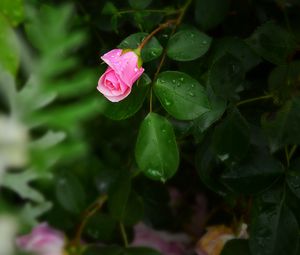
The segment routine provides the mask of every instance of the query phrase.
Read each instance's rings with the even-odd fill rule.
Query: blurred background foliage
[[[86,209],[105,193],[109,198],[103,209],[89,219],[82,236],[87,242],[122,246],[120,223],[124,226],[130,241],[133,237],[133,226],[141,220],[155,228],[187,233],[195,243],[205,231],[205,227],[214,224],[226,224],[236,230],[243,221],[249,225],[250,240],[240,241],[226,245],[222,254],[261,254],[265,255],[299,254],[300,192],[299,164],[300,122],[300,100],[299,95],[300,73],[299,55],[300,43],[300,3],[296,0],[198,0],[192,1],[176,34],[170,37],[172,28],[166,29],[153,38],[143,51],[145,73],[129,97],[117,105],[110,104],[96,90],[97,81],[106,66],[101,64],[100,56],[113,48],[135,48],[144,37],[161,23],[178,16],[185,1],[129,0],[99,1],[1,0],[0,7],[0,216],[12,215],[17,219],[20,233],[25,233],[39,222],[45,221],[65,232],[71,241]],[[167,172],[165,176],[157,178],[148,170],[157,155],[146,126],[140,127],[146,116],[154,121],[166,120],[165,128],[170,130],[173,146],[160,151],[164,155],[175,155],[170,161],[164,156]],[[85,254],[132,254],[114,247],[103,250],[94,246]],[[198,196],[204,196],[204,217],[194,219]],[[170,204],[170,189],[176,189],[183,197],[174,205]],[[156,114],[149,115],[149,86],[154,87],[153,110]],[[156,78],[155,74],[162,54],[167,54],[162,71]],[[174,92],[166,90],[164,82],[171,87],[173,80],[182,82]],[[140,158],[146,145],[152,157],[141,162]],[[134,254],[157,254],[141,249]],[[196,98],[192,103],[184,97],[184,93]],[[165,148],[163,135],[158,147]],[[203,89],[194,91],[194,85]]]

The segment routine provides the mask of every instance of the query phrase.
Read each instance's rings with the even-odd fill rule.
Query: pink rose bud
[[[123,53],[121,49],[114,49],[103,55],[101,58],[109,66],[103,75],[99,79],[97,88],[106,98],[112,102],[118,102],[124,99],[130,94],[132,86],[137,79],[141,76],[144,71],[143,67],[138,67],[139,58],[135,52],[130,51]]]
[[[47,223],[43,223],[34,228],[31,233],[27,235],[19,237],[16,242],[18,247],[24,251],[31,252],[38,255],[64,255],[64,246],[65,244],[64,235],[60,232],[56,230],[49,227]]]

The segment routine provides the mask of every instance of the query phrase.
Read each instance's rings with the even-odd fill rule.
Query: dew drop
[[[202,41],[203,46],[204,45],[208,44],[208,42],[204,40],[205,41]]]
[[[134,72],[137,72],[138,70],[138,68],[134,68]]]
[[[175,78],[174,80],[173,78],[172,83],[174,83],[175,85],[176,82]]]
[[[166,133],[166,130],[164,129],[161,130],[163,131],[161,132]]]
[[[156,52],[155,51],[151,51],[151,55],[154,56],[156,56]]]
[[[196,86],[193,84],[191,84],[191,87],[194,88]]]
[[[189,92],[189,94],[192,98],[193,97],[196,95],[192,92]]]
[[[181,76],[180,81],[182,81],[183,83],[184,80],[183,76],[182,78]]]
[[[171,104],[171,102],[166,100],[165,102],[166,106],[170,106]]]

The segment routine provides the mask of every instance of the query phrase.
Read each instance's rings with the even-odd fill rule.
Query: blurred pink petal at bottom
[[[25,251],[34,253],[38,255],[64,255],[64,248],[65,242],[63,233],[49,227],[47,223],[42,223],[33,229],[31,233],[20,237],[16,239],[17,246],[21,249]]]
[[[187,246],[190,241],[188,236],[184,234],[173,234],[168,232],[162,231],[157,231],[149,227],[142,223],[138,223],[134,228],[135,236],[133,241],[131,245],[134,246],[142,246],[152,248],[160,252],[164,255],[182,255],[186,254]]]

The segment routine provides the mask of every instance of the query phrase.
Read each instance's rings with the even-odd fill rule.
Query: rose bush
[[[3,255],[60,255],[65,252],[69,255],[202,255],[268,255],[299,254],[300,198],[300,161],[299,156],[300,134],[299,57],[300,35],[299,2],[294,0],[256,1],[221,0],[169,0],[163,1],[143,0],[35,1],[8,0],[0,2],[0,132],[0,215],[2,219],[0,241]],[[2,222],[9,218],[11,223]]]

